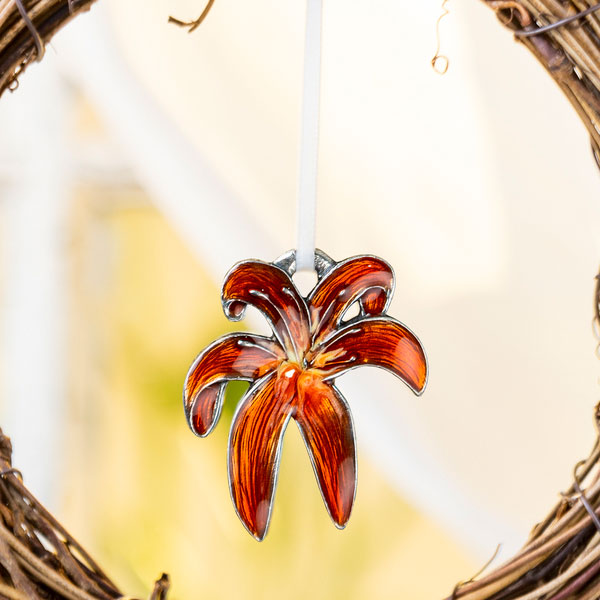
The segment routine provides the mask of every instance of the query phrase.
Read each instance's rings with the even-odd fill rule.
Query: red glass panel
[[[361,320],[342,329],[312,358],[323,372],[325,378],[334,378],[348,370],[365,364],[383,368],[391,372],[408,384],[415,393],[420,394],[424,389],[427,378],[427,361],[423,348],[414,334],[399,322],[389,317],[380,317]]]
[[[204,437],[210,433],[216,424],[220,415],[222,406],[225,383],[209,386],[196,393],[193,401],[189,403],[190,408],[185,407],[188,414],[188,422],[192,430],[200,437]]]
[[[237,320],[242,317],[246,305],[250,304],[262,312],[270,323],[281,342],[289,357],[299,360],[308,347],[310,338],[308,310],[305,301],[300,295],[290,277],[285,271],[273,265],[259,261],[245,261],[235,266],[228,275],[223,286],[222,299],[226,314],[230,319]]]
[[[219,416],[222,397],[222,382],[232,379],[256,380],[270,370],[276,369],[285,356],[280,346],[268,338],[247,334],[232,334],[217,341],[202,352],[196,359],[187,375],[184,388],[184,406],[188,421],[194,432],[201,436],[208,435]]]
[[[313,347],[321,341],[339,325],[345,311],[360,298],[361,305],[365,313],[369,315],[381,314],[384,310],[393,288],[393,271],[388,263],[376,257],[368,256],[362,256],[349,259],[340,263],[322,278],[308,298],[314,336]]]
[[[296,382],[299,372],[297,368],[285,363],[279,368],[278,372],[265,377],[252,387],[240,404],[233,421],[230,437],[229,458],[229,474],[232,498],[238,515],[249,531],[256,539],[262,540],[267,530],[270,517],[283,434],[293,410],[293,403],[296,393]]]
[[[307,446],[324,501],[333,520],[338,527],[344,527],[350,516],[354,500],[356,487],[356,465],[355,444],[352,420],[346,402],[336,389],[322,381],[319,376],[306,372],[298,378],[298,406],[294,416],[299,426]]]

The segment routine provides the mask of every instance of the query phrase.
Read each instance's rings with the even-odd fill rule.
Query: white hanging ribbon
[[[297,240],[296,267],[297,271],[314,270],[317,186],[318,164],[319,132],[322,29],[322,0],[307,0],[303,95],[301,126],[299,173],[297,204]]]

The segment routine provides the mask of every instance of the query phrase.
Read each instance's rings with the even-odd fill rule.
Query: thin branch
[[[169,23],[172,23],[181,27],[188,28],[188,33],[191,33],[200,26],[205,19],[208,15],[210,11],[214,4],[215,0],[209,0],[204,10],[198,18],[194,20],[190,21],[183,21],[171,16],[169,19]]]

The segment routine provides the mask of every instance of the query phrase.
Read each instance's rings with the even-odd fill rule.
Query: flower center
[[[301,372],[301,370],[296,363],[289,361],[284,361],[278,367],[275,393],[278,397],[283,398],[287,397],[292,403],[297,395],[297,380]]]
[[[302,406],[307,399],[313,397],[318,397],[318,392],[322,386],[326,386],[322,379],[322,372],[315,368],[304,369],[300,368],[295,362],[289,361],[283,361],[279,367],[277,376],[276,393],[280,398],[287,396],[290,402],[298,408]]]

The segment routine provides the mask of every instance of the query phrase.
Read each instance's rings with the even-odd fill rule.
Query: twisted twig
[[[590,134],[595,156],[600,144],[600,4],[583,0],[574,0],[563,2],[556,0],[514,0],[508,1],[482,0],[494,10],[503,23],[515,32],[516,38],[530,50],[547,70],[573,105]]]
[[[207,16],[214,4],[215,0],[208,0],[205,8],[201,14],[197,19],[189,21],[183,21],[174,17],[169,17],[169,22],[188,29],[188,32],[191,33],[200,26]]]
[[[0,0],[0,97],[6,89],[15,89],[18,84],[18,78],[24,70],[30,63],[43,56],[45,46],[59,29],[78,14],[89,9],[94,0]]]

